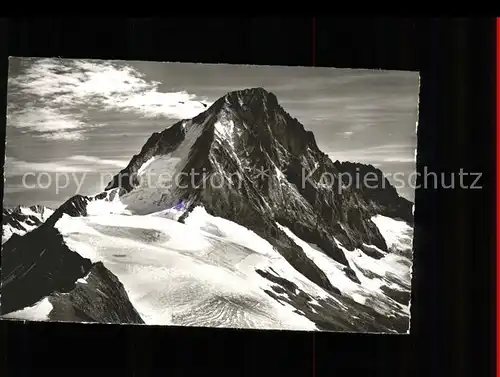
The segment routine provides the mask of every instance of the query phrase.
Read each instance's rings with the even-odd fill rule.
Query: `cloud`
[[[26,161],[19,159],[10,157],[6,157],[5,160],[4,170],[4,174],[6,177],[17,176],[22,175],[26,173],[38,173],[45,172],[49,173],[56,172],[83,172],[88,170],[82,167],[76,166],[66,165],[63,161],[59,162],[40,162]]]
[[[128,164],[128,160],[119,160],[103,159],[93,156],[80,155],[76,155],[68,158],[69,161],[76,162],[87,163],[103,165],[111,166],[115,166],[120,168],[124,168]]]
[[[386,144],[373,147],[369,147],[360,149],[353,149],[341,151],[337,151],[328,153],[329,157],[333,161],[337,160],[342,161],[348,161],[365,163],[376,164],[392,162],[416,162],[415,145],[399,144]]]
[[[22,58],[23,71],[15,77],[10,77],[8,83],[8,125],[32,131],[36,136],[48,139],[71,140],[83,139],[89,128],[104,126],[94,123],[89,115],[90,110],[110,111],[135,114],[140,117],[153,118],[160,117],[178,119],[192,118],[207,108],[201,103],[212,104],[204,99],[184,91],[176,92],[165,92],[160,89],[161,82],[149,81],[140,73],[125,62],[110,62],[87,60],[44,59],[26,59]]]
[[[385,109],[381,106],[375,103],[364,103],[360,104],[350,104],[345,106],[345,109],[349,111],[358,112],[369,112],[369,113],[383,110]]]
[[[355,133],[352,131],[347,131],[343,132],[343,134],[345,137],[349,137],[353,135]]]
[[[416,161],[415,157],[398,157],[396,158],[386,158],[382,161],[385,162],[414,162]]]
[[[27,173],[35,174],[44,173],[75,173],[98,172],[106,171],[115,172],[123,168],[127,165],[128,161],[124,160],[113,160],[101,159],[91,156],[79,155],[75,155],[57,161],[41,162],[27,161],[11,157],[5,157],[4,173],[5,177],[21,176]]]
[[[83,138],[81,131],[85,126],[85,123],[78,120],[68,115],[62,114],[56,110],[47,107],[43,108],[36,108],[32,106],[8,114],[7,125],[13,125],[24,130],[31,130],[34,134],[34,136],[41,137],[52,140],[58,139],[67,140],[78,140]]]

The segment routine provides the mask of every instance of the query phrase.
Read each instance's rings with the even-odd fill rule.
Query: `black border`
[[[493,18],[457,19],[331,18],[327,17],[305,18],[200,18],[173,17],[162,19],[26,19],[4,20],[0,22],[4,56],[51,56],[113,59],[283,65],[322,66],[418,70],[421,74],[418,171],[425,165],[432,171],[452,173],[460,170],[483,172],[482,190],[416,190],[416,255],[414,269],[411,336],[273,332],[124,326],[26,323],[1,321],[0,329],[5,338],[0,357],[4,360],[5,376],[61,372],[68,374],[80,369],[85,374],[102,372],[113,375],[149,376],[158,374],[173,376],[225,375],[238,376],[276,375],[326,376],[360,374],[372,376],[449,376],[488,375],[493,371],[494,356],[484,346],[493,346],[494,213],[494,59],[495,31]],[[2,69],[7,73],[7,59],[2,59]]]

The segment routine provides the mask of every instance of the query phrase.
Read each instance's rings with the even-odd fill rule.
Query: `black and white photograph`
[[[410,334],[411,320],[414,210],[420,73],[411,71],[130,61],[10,57],[8,77],[1,262],[1,320],[72,322],[275,330]]]

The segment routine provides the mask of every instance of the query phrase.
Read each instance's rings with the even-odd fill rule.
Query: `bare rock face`
[[[98,262],[93,265],[88,274],[84,279],[77,280],[74,289],[67,293],[54,292],[49,298],[49,302],[52,304],[53,308],[49,315],[50,320],[79,322],[89,322],[122,324],[126,323],[143,324],[144,322],[130,302],[123,286],[116,276],[106,269],[102,263]]]
[[[2,246],[2,269],[1,273],[2,285],[1,309],[4,314],[30,306],[55,291],[67,292],[73,289],[76,280],[86,275],[92,267],[91,261],[70,250],[64,242],[63,238],[55,228],[47,224],[43,225],[21,237],[12,238]]]

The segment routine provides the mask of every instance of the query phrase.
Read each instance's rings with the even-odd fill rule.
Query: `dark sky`
[[[137,153],[150,135],[171,125],[179,119],[190,118],[205,109],[198,101],[212,102],[230,91],[253,87],[262,87],[276,94],[281,105],[308,129],[314,132],[319,147],[333,159],[356,161],[375,165],[389,176],[398,172],[410,181],[409,174],[415,171],[416,128],[418,101],[419,77],[417,72],[333,69],[329,68],[214,65],[176,63],[10,58],[9,74],[4,206],[42,204],[54,207],[75,194],[78,182],[82,182],[79,194],[92,194],[102,189],[106,179],[101,182],[100,173],[115,174]],[[68,187],[56,191],[55,172],[69,173]],[[397,187],[401,195],[413,200],[414,191],[408,183]],[[23,174],[34,173],[26,181],[29,187],[22,182]],[[42,186],[51,185],[44,189],[35,183],[38,177]]]

